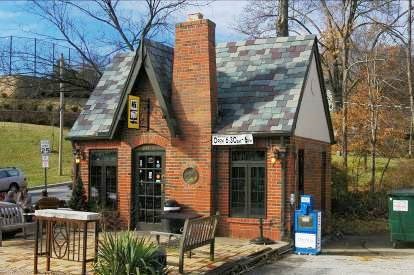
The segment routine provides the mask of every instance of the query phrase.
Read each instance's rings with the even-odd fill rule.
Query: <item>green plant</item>
[[[132,231],[124,231],[120,233],[104,233],[103,238],[99,243],[99,245],[96,264],[94,262],[93,269],[94,273],[100,275],[111,275],[113,274],[128,275],[161,274],[165,274],[165,259],[161,253],[159,247],[144,237],[137,237]]]
[[[71,111],[74,112],[79,112],[79,106],[75,105],[72,105],[71,107]]]
[[[74,189],[72,190],[72,194],[71,198],[69,202],[69,207],[75,210],[78,210],[83,211],[87,210],[87,200],[83,184],[81,177],[77,177],[77,180]]]
[[[385,190],[391,190],[405,188],[413,188],[414,186],[413,178],[414,178],[414,159],[401,159],[398,164],[398,166],[391,167],[387,172],[384,177],[383,186]]]
[[[53,104],[52,103],[48,103],[46,106],[46,110],[49,111],[53,111]]]

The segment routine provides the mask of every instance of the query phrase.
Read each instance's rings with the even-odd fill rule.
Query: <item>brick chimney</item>
[[[215,23],[207,19],[203,19],[203,15],[200,13],[189,14],[187,21],[176,25],[176,38],[174,55],[173,76],[173,95],[182,98],[187,96],[191,98],[197,95],[197,107],[202,109],[205,113],[202,114],[204,119],[207,117],[211,117],[208,127],[213,127],[217,106],[216,58],[215,49]],[[182,111],[189,111],[193,108],[188,109]]]
[[[212,154],[211,135],[213,130],[217,105],[216,57],[215,52],[215,24],[211,21],[203,18],[201,13],[190,14],[187,21],[176,25],[176,38],[174,54],[173,71],[172,104],[180,132],[180,136],[172,142],[174,147],[179,148],[175,160],[181,159],[179,176],[182,180],[182,169],[188,166],[196,167],[199,173],[199,180],[194,184],[190,185],[181,180],[180,185],[171,189],[171,194],[179,203],[183,203],[190,209],[201,213],[210,214],[212,210]]]

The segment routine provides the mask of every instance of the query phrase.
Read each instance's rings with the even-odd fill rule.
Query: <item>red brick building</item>
[[[283,238],[290,229],[292,215],[299,193],[309,193],[315,196],[316,207],[329,217],[330,209],[330,146],[333,141],[332,129],[315,36],[282,37],[215,44],[215,24],[198,14],[187,21],[176,25],[175,48],[153,41],[145,41],[135,53],[117,55],[105,72],[68,136],[81,156],[80,172],[89,198],[118,211],[124,224],[138,229],[155,229],[160,225],[164,200],[174,199],[183,207],[183,211],[209,215],[220,211],[219,235],[253,239],[259,234],[259,218],[264,218],[264,235],[275,240]]]

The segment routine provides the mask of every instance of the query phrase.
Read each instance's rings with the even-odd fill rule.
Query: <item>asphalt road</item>
[[[267,274],[312,275],[394,275],[392,274],[403,275],[414,274],[414,244],[409,244],[399,249],[392,249],[388,235],[375,235],[373,236],[345,236],[343,240],[337,240],[328,242],[322,254],[317,256],[311,256],[290,254],[273,263],[254,270],[251,274]]]
[[[62,186],[58,186],[50,187],[48,189],[48,195],[51,197],[56,197],[60,199],[60,200],[64,200],[68,201],[70,199],[71,195],[71,191],[67,185],[60,185]],[[32,202],[33,204],[37,202],[41,197],[41,193],[43,189],[37,189],[35,190],[30,190],[29,193],[31,194],[32,198]]]

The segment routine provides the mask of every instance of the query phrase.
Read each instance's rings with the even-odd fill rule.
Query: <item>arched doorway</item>
[[[165,155],[165,151],[162,147],[155,145],[144,145],[137,148],[133,151],[133,168],[134,174],[132,184],[134,195],[134,207],[131,214],[136,228],[142,230],[161,230],[161,216],[163,212],[164,198],[164,193]]]

